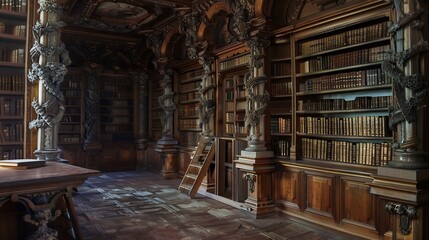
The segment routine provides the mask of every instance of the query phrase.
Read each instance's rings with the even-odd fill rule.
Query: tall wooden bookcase
[[[384,166],[392,157],[393,136],[388,126],[388,108],[392,101],[392,91],[391,80],[383,73],[382,62],[387,60],[390,47],[390,41],[387,31],[387,25],[390,20],[388,4],[380,4],[376,7],[372,6],[364,11],[357,11],[358,6],[340,10],[327,17],[322,15],[313,19],[275,31],[270,50],[271,91],[270,114],[271,146],[275,153],[278,167],[276,178],[277,206],[281,209],[287,209],[287,213],[302,218],[319,222],[323,221],[327,225],[361,233],[370,238],[378,235],[376,228],[388,221],[388,217],[374,211],[380,203],[370,192],[371,174],[376,173],[378,166]],[[292,148],[283,150],[282,141]],[[375,218],[384,219],[377,222]]]
[[[7,1],[2,3],[0,7],[0,159],[24,158],[24,133],[25,129],[24,116],[26,85],[25,69],[26,35],[26,21],[27,17],[26,0],[21,1]]]
[[[250,59],[250,55],[247,47],[242,44],[233,45],[229,48],[220,50],[217,54],[217,81],[218,93],[217,98],[216,137],[216,151],[215,160],[216,164],[215,169],[215,194],[224,198],[239,202],[243,202],[247,197],[247,185],[242,176],[242,172],[234,166],[234,161],[247,146],[247,129],[245,125],[246,91],[244,81],[249,68],[248,64]]]
[[[178,134],[179,144],[179,158],[178,175],[184,175],[200,139],[202,130],[199,122],[200,100],[200,90],[203,74],[203,70],[201,64],[196,61],[187,61],[175,67],[177,74],[176,73],[177,84],[176,88],[178,93],[177,98],[178,108],[176,122],[178,122],[178,126],[176,132]]]

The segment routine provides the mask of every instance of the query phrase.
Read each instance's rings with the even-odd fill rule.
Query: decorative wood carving
[[[400,225],[400,230],[402,234],[407,235],[411,232],[411,221],[417,217],[417,210],[413,207],[408,207],[405,205],[388,202],[385,206],[386,211],[390,214],[395,215],[399,215]]]

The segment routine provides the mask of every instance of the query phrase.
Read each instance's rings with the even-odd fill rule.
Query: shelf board
[[[199,132],[203,129],[194,128],[196,129],[186,128],[179,128],[179,131],[186,132]]]
[[[0,7],[0,14],[1,18],[6,18],[11,19],[17,21],[21,21],[25,24],[26,17],[26,13],[24,12],[20,12],[8,10],[2,9]]]
[[[292,116],[292,113],[291,112],[287,113],[282,112],[284,113],[273,113],[269,114],[272,116],[270,117],[277,116]]]
[[[21,147],[25,144],[21,141],[22,142],[18,141],[6,141],[4,142],[0,142],[0,146],[19,146]]]
[[[270,76],[270,79],[274,80],[281,79],[290,78],[293,76],[289,75],[282,75],[278,76]]]
[[[391,137],[368,136],[354,136],[334,135],[327,135],[315,134],[301,133],[297,133],[297,136],[306,137],[311,137],[327,139],[332,139],[337,140],[341,139],[348,140],[353,140],[360,141],[365,140],[366,142],[371,141],[385,141],[392,142],[393,138]]]
[[[293,59],[290,57],[285,57],[281,58],[273,58],[269,61],[272,63],[279,62],[290,61]]]
[[[356,44],[350,45],[345,46],[329,50],[322,51],[317,53],[303,55],[297,56],[294,58],[297,60],[305,59],[327,54],[341,51],[346,50],[348,50],[352,48],[361,48],[361,50],[363,46],[376,44],[378,43],[382,43],[384,42],[389,43],[390,39],[389,37],[384,37],[386,38],[382,38],[374,40]]]
[[[334,73],[342,71],[347,71],[376,66],[382,64],[382,61],[377,61],[379,62],[375,62],[357,65],[348,66],[340,68],[329,69],[320,71],[305,73],[300,73],[296,74],[296,77],[299,78],[306,77],[310,76],[323,75],[331,73]]]
[[[276,96],[272,95],[271,98],[290,98],[293,96],[289,94],[285,95],[274,95]]]
[[[181,101],[180,104],[192,104],[199,103],[199,99],[193,99],[191,100]]]
[[[297,114],[326,114],[345,113],[357,113],[376,112],[382,112],[387,113],[388,109],[386,108],[372,108],[370,109],[352,109],[334,110],[328,110],[314,111],[304,110],[300,111],[296,111]]]
[[[25,67],[24,63],[20,63],[10,62],[0,61],[0,67],[3,68],[23,68]]]
[[[281,136],[290,137],[293,135],[290,133],[271,133],[273,132],[269,133],[273,136]]]
[[[383,85],[378,85],[364,86],[349,88],[336,89],[320,91],[304,92],[298,92],[297,91],[296,96],[303,96],[318,95],[334,93],[351,92],[363,91],[367,90],[374,90],[387,89],[392,88],[392,85],[390,84],[385,84]]]
[[[182,80],[179,80],[180,83],[183,84],[194,82],[199,81],[202,79],[203,75],[200,75],[196,76]]]
[[[196,119],[200,118],[196,115],[192,115],[188,116],[179,116],[179,119]]]
[[[18,116],[15,115],[11,116],[0,116],[0,120],[18,120],[23,121],[24,117],[25,116]]]

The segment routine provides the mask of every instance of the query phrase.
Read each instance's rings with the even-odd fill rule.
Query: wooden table
[[[20,203],[30,210],[23,220],[38,227],[38,231],[32,235],[37,239],[47,236],[56,238],[56,230],[52,229],[47,225],[62,213],[56,208],[58,200],[63,199],[66,205],[66,210],[70,217],[75,238],[82,239],[81,233],[78,223],[74,206],[71,195],[75,191],[77,186],[81,185],[88,177],[100,174],[98,171],[79,167],[63,163],[51,161],[47,161],[45,166],[31,169],[16,169],[9,167],[0,167],[0,208],[8,201]]]

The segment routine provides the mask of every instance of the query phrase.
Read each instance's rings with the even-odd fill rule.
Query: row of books
[[[2,123],[4,124],[0,124],[0,142],[4,142],[15,141],[22,142],[23,140],[23,134],[24,132],[23,123],[14,123],[6,124]]]
[[[300,117],[299,120],[300,133],[327,135],[354,136],[364,136],[387,137],[391,136],[392,134],[391,130],[388,127],[388,123],[389,119],[388,116],[361,116],[357,117],[340,118],[336,117],[331,118],[325,117]]]
[[[322,38],[298,43],[298,54],[303,55],[312,54],[342,47],[375,40],[382,38],[388,37],[387,28],[387,21],[384,21],[360,28],[348,30],[340,33]]]
[[[228,101],[226,102],[225,103],[225,111],[230,112],[234,111],[234,102],[232,101]]]
[[[305,61],[299,62],[299,73],[308,73],[321,71],[359,65],[363,64],[372,63],[388,60],[390,58],[389,49],[390,49],[389,45],[381,46],[356,50],[343,53],[332,54],[319,56],[310,59]]]
[[[244,126],[244,123],[240,124],[236,124],[235,129],[235,133],[242,134],[244,135],[247,134],[248,130],[248,128]]]
[[[79,99],[71,98],[65,98],[64,100],[64,104],[67,106],[80,106],[80,101]]]
[[[5,10],[21,12],[26,12],[27,10],[27,1],[25,0],[0,0],[0,5],[1,9]]]
[[[297,111],[315,111],[338,110],[347,110],[364,109],[381,108],[385,108],[389,107],[392,103],[392,96],[377,96],[373,97],[369,96],[365,96],[363,97],[357,97],[353,100],[347,101],[344,99],[321,99],[316,101],[312,100],[298,100],[297,105]]]
[[[101,133],[104,134],[108,133],[110,134],[115,133],[132,132],[132,130],[133,130],[131,125],[102,125],[100,129],[101,129]]]
[[[185,92],[198,90],[200,86],[201,81],[197,81],[188,83],[184,84],[181,84],[180,88],[180,92]]]
[[[68,88],[75,89],[81,89],[79,76],[75,75],[70,75],[72,76],[67,76],[66,80],[63,84],[62,82],[62,88],[65,89],[70,89]]]
[[[0,76],[0,91],[6,91],[19,92],[23,92],[25,89],[24,75],[22,74],[10,74],[2,73]]]
[[[292,93],[292,82],[288,81],[283,81],[285,82],[272,82],[271,85],[271,90],[270,94],[273,96],[278,96],[291,95]]]
[[[179,116],[184,117],[191,116],[195,116],[199,114],[199,107],[196,103],[195,105],[190,104],[188,105],[181,105],[179,108]]]
[[[4,22],[0,20],[0,33],[9,34],[22,37],[25,37],[26,29],[26,25],[22,25],[10,24]]]
[[[23,149],[21,148],[10,149],[4,148],[0,148],[0,152],[1,160],[16,159],[23,159]]]
[[[76,97],[80,97],[81,91],[80,89],[64,89],[63,92],[65,97],[70,98]]]
[[[24,99],[22,98],[8,98],[0,97],[0,116],[23,116],[24,112]]]
[[[364,142],[357,142],[339,141],[318,139],[302,138],[302,157],[305,158],[312,159],[329,160],[339,162],[375,166],[385,166],[392,158],[392,144],[389,142],[378,143]]]
[[[59,136],[59,143],[62,144],[69,144],[74,143],[76,144],[81,142],[81,139],[79,135],[69,134],[62,134],[60,135]]]
[[[291,67],[290,62],[273,62],[275,63],[271,63],[271,75],[274,76],[282,76],[291,75]]]
[[[179,119],[179,129],[195,129],[199,128],[199,124],[198,119]]]
[[[247,93],[246,95],[247,91],[246,90],[242,88],[238,88],[237,91],[237,97],[241,98],[246,97]]]
[[[198,92],[190,92],[188,93],[183,93],[179,94],[178,99],[179,97],[179,102],[181,102],[197,99],[200,97],[200,93]]]
[[[14,49],[0,48],[0,61],[4,62],[8,62],[15,63],[23,64],[25,59],[25,49],[20,49],[22,48],[16,49]]]
[[[74,106],[66,107],[66,114],[74,115],[78,115],[82,113],[81,112],[80,105],[76,105],[78,106]]]
[[[129,91],[125,91],[121,92],[122,91],[114,92],[110,92],[102,91],[100,94],[101,97],[113,98],[118,99],[124,99],[131,100],[133,97],[133,93]]]
[[[234,122],[235,118],[235,113],[233,112],[226,112],[225,115],[225,122],[229,123]]]
[[[290,133],[292,132],[291,127],[291,120],[290,118],[278,117],[272,117],[271,120],[271,133]]]
[[[250,62],[250,54],[246,54],[244,55],[220,62],[219,69],[220,71],[225,70],[242,65],[247,64]]]
[[[239,101],[238,103],[237,101],[236,110],[245,110],[247,105],[247,102],[245,101]]]
[[[128,100],[114,99],[115,100],[109,99],[105,99],[105,98],[100,100],[100,104],[103,105],[113,107],[133,107],[132,100]]]
[[[234,124],[230,123],[226,123],[225,126],[225,134],[231,135],[235,133],[235,128]]]
[[[200,133],[198,132],[181,132],[180,137],[180,144],[183,146],[194,146],[198,145],[198,144],[200,137]]]
[[[286,157],[290,157],[290,149],[291,145],[290,141],[287,140],[275,139],[273,140],[272,141],[272,147],[275,155],[278,156]]]
[[[113,108],[101,107],[100,109],[100,113],[102,114],[115,115],[113,116],[124,115],[131,115],[132,113],[131,109],[129,108]]]
[[[67,114],[63,115],[63,116],[61,120],[61,122],[66,123],[80,123],[81,119],[81,116],[77,115],[74,115]]]
[[[341,73],[331,75],[327,75],[319,77],[311,78],[304,81],[299,84],[299,92],[326,91],[324,90],[342,89],[358,87],[363,86],[369,86],[391,84],[391,78],[387,77],[384,73],[381,68],[374,68],[376,69],[371,69]]]
[[[101,119],[101,123],[106,124],[128,124],[132,123],[132,116],[117,116],[109,115],[112,117],[106,116],[102,116]]]
[[[195,78],[196,77],[201,76],[203,75],[203,71],[204,71],[201,67],[200,69],[192,71],[187,72],[185,73],[181,73],[178,78],[180,79],[178,80],[184,81]]]
[[[80,132],[81,128],[80,130],[80,124],[70,124],[64,125],[66,124],[60,124],[59,127],[60,134],[62,132]]]

